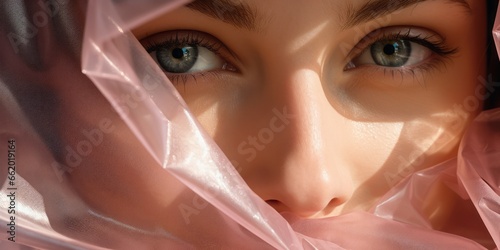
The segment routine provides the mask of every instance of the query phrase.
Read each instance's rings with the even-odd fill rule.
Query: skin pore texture
[[[485,93],[478,77],[486,75],[486,1],[454,1],[448,0],[396,1],[407,5],[390,6],[386,0],[377,5],[367,0],[330,1],[282,0],[234,0],[218,2],[192,3],[140,26],[133,32],[162,68],[179,67],[167,59],[198,52],[200,64],[191,72],[178,73],[166,72],[200,123],[232,162],[251,189],[276,210],[307,218],[321,218],[370,209],[378,199],[399,181],[413,172],[430,167],[456,156],[459,141],[467,125],[483,107],[464,102],[471,95],[481,101],[476,92]],[[176,180],[161,174],[163,170],[159,167],[156,173],[142,173],[140,169],[124,171],[109,166],[109,175],[128,183],[127,187],[109,187],[104,191],[97,183],[106,181],[106,175],[96,178],[91,172],[75,170],[70,177],[78,190],[86,190],[87,200],[101,211],[125,220],[132,220],[129,215],[141,210],[140,224],[160,220],[161,208],[170,204],[174,198],[167,198],[170,191],[159,191],[154,183]],[[434,228],[445,229],[458,197],[446,188],[439,186],[433,189],[431,199],[426,201],[425,210]],[[122,148],[94,153],[97,162],[100,155],[109,159],[123,151],[131,152],[131,156],[121,156],[124,164],[155,164],[152,160],[139,160],[132,155],[147,155],[144,149],[130,150],[124,142]],[[115,114],[113,141],[137,141]],[[398,66],[377,65],[384,60],[374,57],[407,52],[411,48],[404,63]],[[192,48],[180,56],[172,48]],[[107,199],[111,205],[100,207],[98,200]],[[84,123],[98,123],[98,119],[89,117]],[[96,179],[92,186],[84,181],[89,178]],[[208,6],[215,6],[215,11],[205,13]],[[252,13],[241,16],[243,9]],[[145,182],[149,177],[158,179]]]

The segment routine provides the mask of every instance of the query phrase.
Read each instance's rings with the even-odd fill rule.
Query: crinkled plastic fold
[[[15,23],[22,23],[29,5],[41,5],[37,2],[5,1],[2,6],[3,14],[0,47],[0,155],[8,151],[8,140],[16,140],[16,164],[15,185],[9,185],[6,159],[0,156],[3,186],[0,194],[3,249],[13,249],[16,245],[8,241],[11,216],[7,209],[11,203],[10,193],[16,191],[15,240],[19,244],[45,249],[170,249],[174,248],[247,249],[368,249],[375,247],[381,249],[484,249],[476,240],[434,230],[422,208],[431,186],[443,184],[465,199],[469,199],[498,248],[500,242],[500,109],[485,111],[477,117],[463,138],[456,158],[411,175],[392,188],[369,212],[355,212],[331,218],[319,219],[302,219],[289,214],[280,214],[253,193],[219,148],[203,130],[171,83],[129,30],[187,2],[183,1],[132,0],[110,1],[90,0],[87,5],[85,29],[80,44],[68,38],[59,39],[54,31],[70,34],[83,25],[70,18],[72,12],[84,5],[62,0],[53,0],[51,10],[66,18],[56,19],[30,33]],[[57,110],[48,108],[51,102],[64,106],[61,93],[51,93],[46,85],[70,83],[76,85],[95,86],[137,139],[137,148],[145,148],[157,166],[140,166],[146,172],[160,166],[163,170],[160,174],[173,177],[171,182],[159,183],[162,189],[154,195],[172,196],[172,205],[162,208],[166,227],[153,229],[142,227],[99,212],[68,182],[68,158],[58,157],[67,147],[48,135],[55,129],[72,129],[50,123]],[[134,96],[134,106],[124,105],[124,96]],[[498,46],[500,25],[497,21],[494,32]],[[92,171],[85,164],[81,163],[76,171]],[[115,162],[113,157],[99,164],[104,167]],[[8,34],[20,34],[28,39],[24,42]],[[117,181],[108,185],[128,185]],[[95,126],[107,127],[105,122]],[[38,52],[29,54],[34,47]]]
[[[134,94],[142,97],[135,108],[126,113],[118,108],[122,118],[158,163],[217,209],[267,242],[272,246],[281,248],[298,244],[287,228],[286,222],[261,201],[246,185],[229,161],[210,138],[202,130],[173,86],[166,77],[157,67],[155,63],[131,33],[127,31],[129,27],[120,20],[126,15],[133,25],[139,18],[128,11],[136,5],[150,5],[154,9],[158,6],[161,11],[163,3],[156,1],[143,2],[123,1],[116,6],[108,5],[95,1],[89,1],[89,13],[96,15],[87,17],[86,37],[83,49],[83,72],[88,75],[113,106],[120,106],[117,102],[124,95]],[[273,227],[266,221],[272,221],[281,227]],[[145,13],[138,12],[138,16],[145,17]],[[128,13],[121,16],[121,10]],[[98,26],[101,30],[93,28]],[[116,16],[111,15],[117,12]]]

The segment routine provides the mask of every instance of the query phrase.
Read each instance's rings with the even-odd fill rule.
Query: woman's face
[[[360,210],[367,210],[396,183],[415,171],[432,166],[454,156],[461,136],[472,117],[481,110],[482,102],[490,89],[485,88],[486,22],[485,1],[467,0],[426,0],[386,1],[351,0],[347,1],[263,0],[216,0],[210,1],[196,1],[138,27],[134,33],[171,80],[202,125],[229,158],[249,186],[264,200],[278,211],[310,218],[333,216]],[[86,167],[75,167],[68,178],[88,203],[101,212],[132,223],[155,223],[165,216],[163,209],[174,201],[177,190],[165,190],[164,183],[174,182],[160,166],[144,171],[144,166],[157,166],[145,150],[137,147],[139,143],[114,112],[101,108],[108,103],[102,98],[70,99],[60,114],[74,117],[75,129],[62,130],[66,145],[76,145],[81,138],[81,127],[93,128],[102,121],[110,134],[104,134],[103,143],[81,162]],[[61,92],[99,96],[95,87],[61,86]],[[439,202],[443,197],[430,201],[426,213],[439,217],[438,211],[446,211]],[[435,190],[436,195],[445,195],[442,190]]]
[[[280,212],[290,212],[303,217],[320,217],[336,215],[356,210],[366,210],[392,186],[410,173],[436,164],[454,156],[461,135],[470,118],[481,109],[485,89],[480,80],[485,78],[486,26],[485,1],[448,0],[373,1],[361,0],[339,1],[304,1],[221,0],[194,2],[137,28],[134,33],[171,80],[200,122],[234,164],[249,186],[263,199]]]

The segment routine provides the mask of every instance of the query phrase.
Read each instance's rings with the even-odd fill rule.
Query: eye
[[[377,31],[370,34],[357,45],[354,51],[362,51],[353,54],[357,54],[346,67],[347,70],[359,67],[365,65],[372,65],[390,68],[416,67],[428,61],[435,55],[445,56],[456,52],[448,49],[443,46],[444,41],[436,36],[427,32],[416,30],[416,31],[409,28],[403,29],[392,28],[387,30]],[[375,34],[379,34],[377,37]]]
[[[216,69],[223,69],[225,64],[224,60],[219,56],[205,47],[194,44],[168,44],[161,46],[159,46],[154,50],[149,53],[165,72],[172,73],[192,73],[215,70]]]
[[[355,66],[369,64],[373,64],[386,67],[398,67],[409,66],[418,64],[428,58],[432,55],[432,51],[425,47],[416,43],[405,40],[382,40],[374,43],[359,56],[352,61]]]
[[[208,34],[195,31],[168,31],[153,35],[140,41],[157,64],[161,67],[165,74],[173,79],[177,76],[193,75],[200,74],[207,72],[222,70],[231,71],[236,71],[235,67],[224,58],[229,58],[231,53],[218,39]]]

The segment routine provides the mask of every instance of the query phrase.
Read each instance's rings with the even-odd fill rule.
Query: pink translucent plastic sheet
[[[83,72],[88,75],[113,106],[119,107],[122,96],[134,94],[141,97],[137,106],[124,112],[117,108],[123,119],[157,162],[184,184],[227,216],[272,246],[279,248],[290,247],[295,248],[299,246],[299,241],[295,238],[285,220],[269,207],[249,189],[228,160],[215,144],[202,130],[175,89],[133,35],[126,31],[128,27],[119,21],[121,17],[112,13],[134,9],[136,4],[141,7],[149,6],[153,9],[161,9],[162,4],[156,8],[159,1],[145,1],[141,2],[123,1],[115,6],[97,1],[89,1],[89,13],[96,16],[87,17],[86,41],[84,45]],[[144,18],[146,14],[134,12],[127,18],[133,24],[137,16]],[[207,225],[211,225],[216,218],[208,218]],[[216,242],[223,247],[225,242]],[[223,239],[229,235],[220,235]],[[220,231],[214,227],[213,231]]]
[[[422,211],[423,202],[429,196],[428,191],[433,185],[444,184],[463,198],[473,211],[470,219],[477,219],[481,228],[485,227],[498,248],[500,239],[500,110],[486,111],[479,115],[464,137],[457,158],[411,175],[388,192],[369,212],[357,212],[327,219],[301,219],[289,214],[279,214],[251,191],[214,142],[203,131],[175,89],[128,29],[185,3],[181,1],[93,1],[88,3],[81,65],[84,75],[67,65],[69,61],[78,66],[74,58],[52,55],[53,67],[46,70],[34,69],[19,59],[11,60],[10,70],[16,72],[14,77],[2,71],[0,86],[1,152],[7,151],[6,141],[15,138],[19,153],[16,178],[16,243],[44,249],[167,249],[178,248],[275,249],[465,249],[482,249],[479,239],[467,239],[459,232],[433,230],[426,215]],[[46,126],[44,115],[26,111],[23,95],[28,93],[15,89],[14,83],[39,81],[43,77],[64,83],[59,73],[63,68],[68,72],[66,76],[77,79],[73,84],[94,84],[119,115],[138,140],[136,147],[145,148],[157,166],[138,166],[145,172],[152,172],[154,167],[160,166],[163,170],[162,175],[172,176],[171,182],[159,183],[161,190],[154,195],[172,196],[172,206],[163,207],[163,227],[152,229],[121,220],[112,214],[102,214],[74,189],[63,166],[68,164],[68,159],[54,157],[59,153],[41,135]],[[8,212],[9,198],[8,182],[4,172],[0,216],[3,240],[9,237],[6,226],[10,221]],[[103,162],[81,163],[75,171],[90,171],[96,169],[84,164],[113,164],[115,154],[110,154],[110,158]],[[138,100],[133,107],[124,108],[122,96],[133,96]],[[14,248],[14,244],[4,241],[0,246],[4,249]],[[2,56],[18,57],[16,53],[2,51]],[[134,168],[124,164],[123,171]],[[107,183],[120,186],[128,183]],[[7,169],[3,161],[0,166]]]

